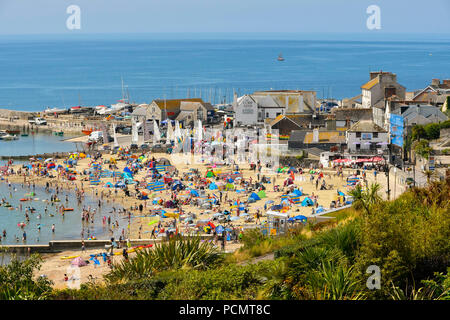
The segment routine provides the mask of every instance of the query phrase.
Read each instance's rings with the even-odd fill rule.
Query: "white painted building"
[[[347,148],[349,152],[363,152],[365,151],[373,153],[380,149],[383,150],[387,149],[387,145],[389,141],[388,136],[388,132],[384,129],[373,122],[374,121],[366,120],[364,121],[360,121],[351,126],[351,128],[346,132],[346,136]]]
[[[369,108],[379,106],[384,107],[384,100],[390,97],[395,95],[401,99],[405,99],[405,93],[406,89],[401,85],[397,83],[397,75],[390,72],[381,72],[370,72],[370,81],[366,83],[361,87],[362,91],[362,108]]]
[[[281,91],[262,91],[256,92],[250,95],[245,95],[239,98],[235,94],[233,105],[233,109],[235,113],[234,122],[235,126],[255,125],[262,125],[266,119],[274,119],[280,115],[291,114],[313,114],[316,103],[316,92],[312,91],[283,90]]]

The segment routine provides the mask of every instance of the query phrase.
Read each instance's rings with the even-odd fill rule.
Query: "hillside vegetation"
[[[106,284],[85,284],[78,290],[53,290],[46,284],[22,279],[23,289],[11,286],[12,278],[22,276],[4,267],[0,267],[0,295],[4,298],[91,299],[330,299],[334,300],[347,299],[450,299],[450,241],[450,215],[449,209],[450,179],[443,181],[431,181],[427,187],[411,189],[393,201],[383,201],[378,193],[379,186],[374,184],[365,191],[357,188],[352,193],[355,199],[354,207],[343,211],[330,221],[291,230],[286,236],[268,237],[255,230],[244,235],[242,248],[234,253],[224,255],[211,244],[196,238],[167,242],[152,250],[141,252],[131,259],[116,266],[106,278]],[[371,273],[367,272],[369,266],[380,268],[380,289],[368,289],[367,283]],[[252,259],[273,252],[273,258],[251,263]],[[37,266],[29,263],[27,268]]]

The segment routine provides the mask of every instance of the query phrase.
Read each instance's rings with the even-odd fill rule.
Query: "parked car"
[[[142,144],[140,147],[140,149],[145,150],[149,150],[150,148],[148,144]]]
[[[139,148],[137,144],[131,144],[130,146],[130,150],[135,151],[133,150],[138,150]]]
[[[38,118],[40,117],[36,118],[35,118],[33,123],[37,125],[46,125],[47,123],[47,121],[43,118]],[[29,122],[31,123],[33,122],[30,122],[30,119]]]

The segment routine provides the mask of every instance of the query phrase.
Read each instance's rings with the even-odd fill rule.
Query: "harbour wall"
[[[35,253],[57,253],[62,252],[68,250],[80,250],[82,245],[82,240],[55,240],[50,242],[47,244],[32,244],[6,245],[0,246],[0,250],[2,249],[10,253],[22,254]],[[102,248],[103,249],[111,244],[111,240],[84,240],[85,245],[86,249]],[[155,244],[163,242],[165,238],[163,239],[159,238],[157,239],[130,239],[131,246],[137,246],[144,245]],[[205,234],[200,236],[201,239],[212,239],[214,236]],[[122,244],[125,245],[127,241],[122,241]]]

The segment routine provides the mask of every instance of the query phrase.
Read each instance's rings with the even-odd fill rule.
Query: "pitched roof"
[[[375,85],[379,83],[379,79],[380,78],[376,77],[375,78],[371,80],[364,84],[361,88],[364,89],[369,90],[375,86]]]
[[[386,130],[385,130],[370,120],[361,120],[352,125],[348,131],[349,132],[386,132]]]
[[[319,143],[345,143],[346,139],[345,135],[343,132],[335,131],[319,131]],[[313,140],[313,132],[309,132],[305,135],[304,142],[304,143],[311,144]]]
[[[181,101],[180,106],[180,110],[183,111],[193,111],[197,109],[197,108],[201,106],[201,103],[197,102],[185,101]]]
[[[176,118],[176,120],[181,121],[185,120],[188,116],[192,116],[193,115],[192,112],[186,111],[181,111]]]
[[[339,121],[346,120],[348,119],[353,121],[366,120],[371,120],[373,116],[373,111],[369,108],[333,108],[331,112],[335,115],[335,119]]]
[[[252,95],[253,100],[257,102],[258,106],[258,107],[265,108],[281,108],[285,106],[280,106],[280,104],[271,96],[262,95],[260,96],[256,95]]]
[[[131,115],[134,116],[145,116],[147,115],[148,105],[144,104],[143,105],[139,105],[132,113]]]
[[[303,143],[305,137],[307,133],[307,131],[301,130],[293,130],[291,133],[289,140],[289,141],[294,142],[299,142]]]
[[[186,99],[170,99],[166,100],[162,99],[157,99],[152,102],[156,103],[161,110],[167,109],[167,111],[177,111],[181,108],[180,107],[182,101],[191,102],[199,102],[203,103],[203,100],[200,98],[190,98]]]
[[[436,120],[445,121],[449,118],[443,113],[442,113],[440,109],[436,107],[428,105],[411,105],[401,114],[406,121],[411,123],[417,116],[421,116],[425,119],[430,120],[432,123]],[[398,109],[396,113],[400,113],[400,109]]]

